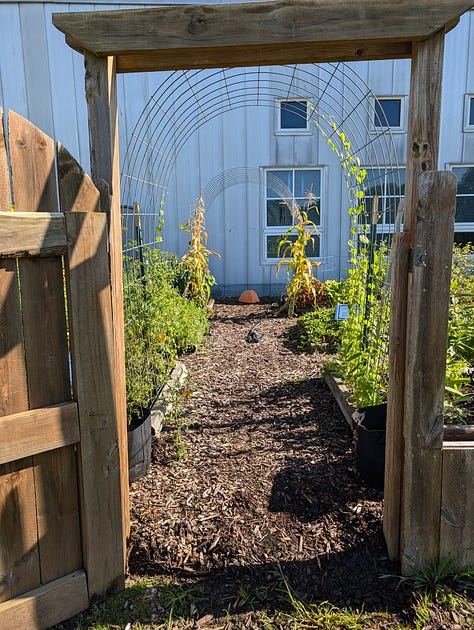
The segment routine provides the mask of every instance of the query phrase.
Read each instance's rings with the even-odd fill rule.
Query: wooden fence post
[[[402,472],[404,397],[405,367],[406,327],[400,325],[406,322],[407,279],[409,256],[409,232],[399,232],[394,234],[392,245],[392,253],[391,312],[389,336],[390,341],[389,350],[389,378],[387,410],[384,497],[383,530],[390,560],[398,560],[400,527],[400,509],[402,478]]]
[[[403,574],[408,574],[419,568],[425,568],[439,557],[440,516],[441,506],[443,418],[448,316],[457,179],[452,172],[429,171],[420,175],[418,196],[412,280],[408,295],[407,340],[407,357],[405,381],[405,407],[403,467],[403,483],[401,505],[401,527],[400,554]]]
[[[125,364],[122,265],[122,237],[120,203],[120,172],[118,146],[118,123],[115,62],[114,57],[100,58],[90,54],[85,54],[86,76],[86,95],[88,108],[91,163],[91,175],[94,182],[105,181],[109,188],[110,195],[101,196],[101,210],[107,213],[109,221],[109,249],[114,340],[114,383],[116,414],[118,430],[121,473],[123,528],[124,537],[123,546],[125,563],[126,541],[130,528],[129,515],[129,496],[127,434],[125,386]],[[104,196],[109,203],[109,207],[104,207]]]
[[[444,50],[444,29],[427,40],[413,43],[407,145],[404,230],[407,234],[397,244],[401,249],[398,253],[397,265],[393,265],[392,309],[390,329],[389,383],[387,413],[387,435],[384,504],[384,531],[390,559],[399,560],[400,517],[400,506],[402,487],[405,481],[401,474],[402,464],[402,442],[405,402],[405,378],[407,326],[407,295],[411,278],[408,267],[409,249],[414,247],[417,205],[418,179],[422,172],[437,169],[439,146],[442,71]]]
[[[106,217],[104,213],[67,212],[65,216],[68,247],[68,296],[74,391],[78,406],[80,430],[79,459],[79,474],[81,482],[81,516],[84,566],[87,574],[89,599],[102,598],[123,587],[123,544],[120,458],[113,386],[114,381],[112,311],[109,287],[109,262],[107,252],[107,234]]]

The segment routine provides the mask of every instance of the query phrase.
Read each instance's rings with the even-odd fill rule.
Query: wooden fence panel
[[[91,179],[65,147],[61,143],[57,143],[57,155],[60,205],[62,212],[74,211],[87,212],[93,212],[100,211],[100,194]]]
[[[440,545],[440,557],[445,558],[450,557],[454,559],[458,566],[465,567],[474,565],[474,534],[473,530],[474,516],[474,497],[471,482],[474,477],[474,445],[469,445],[464,442],[458,443],[454,442],[450,443],[444,442],[443,447],[442,495],[441,514]]]
[[[4,629],[24,628],[29,630],[36,629],[46,629],[84,610],[88,605],[87,583],[84,571],[77,571],[69,575],[65,576],[29,592],[24,596],[14,598],[0,606],[0,619]]]
[[[28,382],[29,408],[34,409],[70,400],[72,395],[69,371],[63,269],[60,258],[28,258],[19,260],[25,354]],[[82,567],[77,476],[74,445],[33,456],[36,496],[36,503],[42,584],[51,581]],[[54,141],[28,121],[9,111],[9,140],[14,208],[16,212],[54,212],[58,210]]]
[[[56,194],[55,149],[53,141],[23,118],[9,112],[9,142],[13,200],[10,195],[9,172],[3,125],[0,125],[0,626],[44,629],[86,608],[92,596],[101,598],[123,586],[125,546],[123,489],[121,485],[120,444],[114,391],[114,341],[111,281],[107,234],[107,216],[99,211],[100,193],[71,155],[59,143],[57,161],[60,171],[58,189],[68,213],[58,213]],[[66,312],[66,289],[70,299]]]
[[[0,556],[0,602],[5,601],[40,584],[40,575],[35,506],[31,499],[34,482],[32,457],[15,462],[0,465]],[[22,326],[16,262],[8,259],[0,261],[0,417],[27,410],[28,404],[26,369],[24,359]],[[2,210],[10,210],[11,206],[9,176],[3,122],[3,111],[0,110],[0,206]]]

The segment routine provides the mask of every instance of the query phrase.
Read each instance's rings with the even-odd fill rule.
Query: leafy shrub
[[[446,371],[446,409],[449,420],[463,420],[462,413],[455,405],[465,399],[461,392],[462,388],[470,382],[470,371],[474,365],[474,248],[471,244],[463,247],[454,246],[451,284],[448,329],[448,345]]]
[[[326,280],[322,285],[322,290],[324,293],[324,304],[304,313],[298,317],[297,329],[298,343],[299,347],[304,350],[331,353],[336,351],[340,340],[341,330],[341,321],[335,320],[335,308],[338,303],[346,303],[347,291],[347,281]]]
[[[335,352],[340,336],[340,322],[334,319],[334,306],[323,306],[302,315],[298,319],[298,328],[299,344],[300,348],[312,351],[325,352]]]
[[[154,400],[160,387],[166,380],[178,356],[201,345],[208,330],[208,313],[195,302],[187,299],[181,295],[176,285],[179,275],[178,261],[175,257],[156,249],[144,251],[143,263],[137,259],[127,259],[124,271],[125,347],[127,405],[127,415],[129,423],[142,416]]]

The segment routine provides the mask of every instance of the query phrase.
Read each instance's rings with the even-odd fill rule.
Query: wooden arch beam
[[[99,57],[115,56],[117,72],[133,72],[256,65],[403,58],[412,57],[412,43],[424,40],[441,30],[452,28],[463,13],[473,6],[472,0],[401,0],[397,2],[390,0],[276,0],[269,2],[256,2],[210,5],[172,5],[143,9],[53,14],[53,24],[66,35],[66,43],[81,53],[91,53]]]

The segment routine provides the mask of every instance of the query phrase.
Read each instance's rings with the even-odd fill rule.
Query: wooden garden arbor
[[[443,399],[450,269],[454,222],[456,183],[453,173],[437,171],[438,159],[442,74],[445,33],[456,25],[461,15],[473,6],[473,0],[358,0],[277,0],[261,2],[208,5],[171,5],[147,9],[53,14],[53,24],[66,35],[66,43],[85,56],[92,178],[96,181],[105,180],[109,187],[110,245],[115,296],[113,308],[118,341],[123,338],[123,318],[121,314],[121,236],[117,118],[116,73],[185,69],[408,58],[412,61],[406,168],[405,231],[395,237],[396,264],[393,281],[384,520],[384,531],[391,558],[401,560],[404,573],[456,552],[456,559],[463,564],[474,562],[473,531],[474,502],[467,489],[474,472],[474,448],[469,445],[443,446],[442,403]],[[116,365],[123,365],[123,343],[116,343]]]

